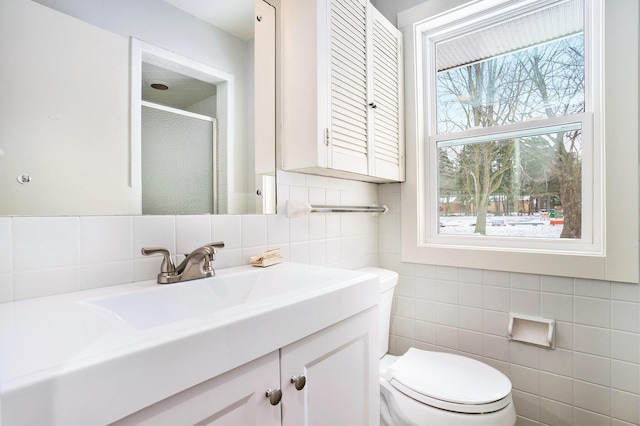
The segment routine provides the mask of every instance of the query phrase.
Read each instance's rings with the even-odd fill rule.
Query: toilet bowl
[[[398,280],[398,274],[392,271],[376,268],[365,268],[361,270],[379,276],[381,293],[380,310],[380,419],[381,426],[402,425],[471,425],[476,426],[515,425],[516,415],[511,395],[511,383],[506,376],[494,368],[477,360],[454,354],[421,350],[412,347],[403,356],[395,356],[387,354],[389,342],[389,327],[393,292]]]

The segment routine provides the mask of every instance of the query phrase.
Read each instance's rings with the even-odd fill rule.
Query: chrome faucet
[[[156,281],[160,284],[167,284],[197,279],[211,277],[216,275],[211,263],[215,260],[216,248],[224,248],[224,242],[217,242],[202,246],[185,255],[185,259],[176,267],[168,250],[164,248],[151,247],[147,248],[142,248],[141,253],[146,256],[154,254],[162,254],[164,257],[161,265],[161,269]]]

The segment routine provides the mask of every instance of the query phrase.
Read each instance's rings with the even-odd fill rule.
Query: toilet
[[[381,293],[380,310],[380,409],[380,426],[421,425],[462,425],[485,426],[515,425],[516,414],[511,395],[511,382],[504,374],[490,366],[470,358],[454,354],[422,350],[411,348],[402,356],[388,355],[390,315],[394,289],[398,280],[398,274],[392,271],[376,268],[364,268],[360,270],[379,276]]]

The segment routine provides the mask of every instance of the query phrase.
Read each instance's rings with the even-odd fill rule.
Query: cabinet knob
[[[275,406],[279,404],[281,400],[282,396],[282,391],[279,389],[268,389],[266,392],[266,396],[269,400],[270,404]]]
[[[377,104],[373,103],[375,102],[371,102],[368,104],[371,108],[375,109],[377,108]]]
[[[292,376],[290,382],[295,385],[296,390],[302,390],[306,384],[306,378],[303,374],[298,376]]]

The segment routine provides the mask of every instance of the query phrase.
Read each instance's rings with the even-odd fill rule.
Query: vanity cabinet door
[[[281,424],[281,415],[280,404],[272,405],[265,395],[268,389],[279,389],[280,380],[279,373],[279,353],[275,351],[258,359],[195,386],[139,411],[114,423],[118,425],[133,425],[144,424],[158,426],[165,425],[169,426],[193,424],[210,425],[277,426]]]
[[[377,425],[379,421],[378,340],[378,307],[376,306],[350,318],[281,349],[282,421],[283,426],[292,425],[316,425],[320,426],[359,425]],[[300,376],[304,376],[305,384],[301,386]]]

